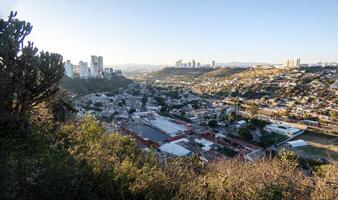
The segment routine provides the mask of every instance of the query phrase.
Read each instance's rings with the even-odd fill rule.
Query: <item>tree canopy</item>
[[[16,18],[17,13],[11,12],[7,20],[0,19],[0,103],[0,126],[8,124],[8,120],[15,118],[15,119],[24,117],[28,110],[55,94],[59,88],[59,82],[64,74],[64,65],[62,56],[58,54],[41,51],[40,53],[32,42],[25,43],[25,38],[32,32],[32,25],[28,22],[22,21]]]

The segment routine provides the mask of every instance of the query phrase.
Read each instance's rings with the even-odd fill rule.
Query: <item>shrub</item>
[[[248,140],[252,140],[253,138],[252,134],[250,132],[247,128],[242,128],[239,130],[239,134],[243,139]]]
[[[101,102],[95,102],[94,105],[96,107],[102,107],[103,105],[103,103]]]

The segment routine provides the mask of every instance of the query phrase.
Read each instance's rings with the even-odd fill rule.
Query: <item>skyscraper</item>
[[[194,59],[192,61],[192,67],[195,68],[196,67],[196,63]]]
[[[91,70],[92,74],[90,75],[96,76],[101,75],[103,71],[103,58],[102,56],[98,56],[92,55],[91,58]]]
[[[65,73],[68,77],[72,78],[73,76],[73,66],[71,62],[69,61],[71,60],[67,60],[65,64]]]
[[[213,60],[211,65],[214,69],[215,65],[216,65],[214,60]]]
[[[98,57],[99,70],[99,74],[102,74],[103,70],[103,57],[101,56]]]
[[[296,66],[299,67],[300,65],[300,59],[298,58],[296,62]]]
[[[177,68],[181,68],[182,66],[182,60],[181,59],[177,61],[176,61],[175,65]]]
[[[80,78],[84,78],[89,76],[90,74],[90,70],[88,66],[88,63],[86,62],[80,61],[79,64],[79,74]]]

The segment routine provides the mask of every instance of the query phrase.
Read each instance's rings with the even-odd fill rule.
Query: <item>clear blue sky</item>
[[[74,64],[83,59],[88,61],[92,54],[104,56],[104,64],[135,63],[162,64],[172,64],[179,59],[186,61],[193,59],[206,63],[212,60],[219,62],[244,61],[252,61],[280,63],[287,59],[301,58],[305,62],[317,62],[321,60],[338,61],[338,0],[199,0],[121,0],[117,1],[87,0],[0,0],[0,17],[7,16],[10,10],[18,10],[18,17],[31,22],[34,26],[30,37],[40,49],[61,53],[65,59],[71,59]]]

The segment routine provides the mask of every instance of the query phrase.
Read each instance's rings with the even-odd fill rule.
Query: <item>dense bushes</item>
[[[242,128],[239,130],[239,134],[243,139],[248,141],[253,139],[253,137],[248,128]]]
[[[100,123],[88,117],[83,120],[75,120],[63,125],[53,132],[40,129],[35,127],[32,133],[25,138],[0,138],[0,161],[1,175],[0,194],[2,199],[333,199],[337,193],[337,165],[327,165],[322,167],[312,176],[305,176],[302,171],[298,169],[296,161],[285,156],[277,159],[271,159],[250,163],[234,160],[219,162],[206,165],[195,156],[191,158],[181,158],[163,161],[158,161],[154,152],[147,153],[141,152],[133,139],[116,133],[106,134]]]

